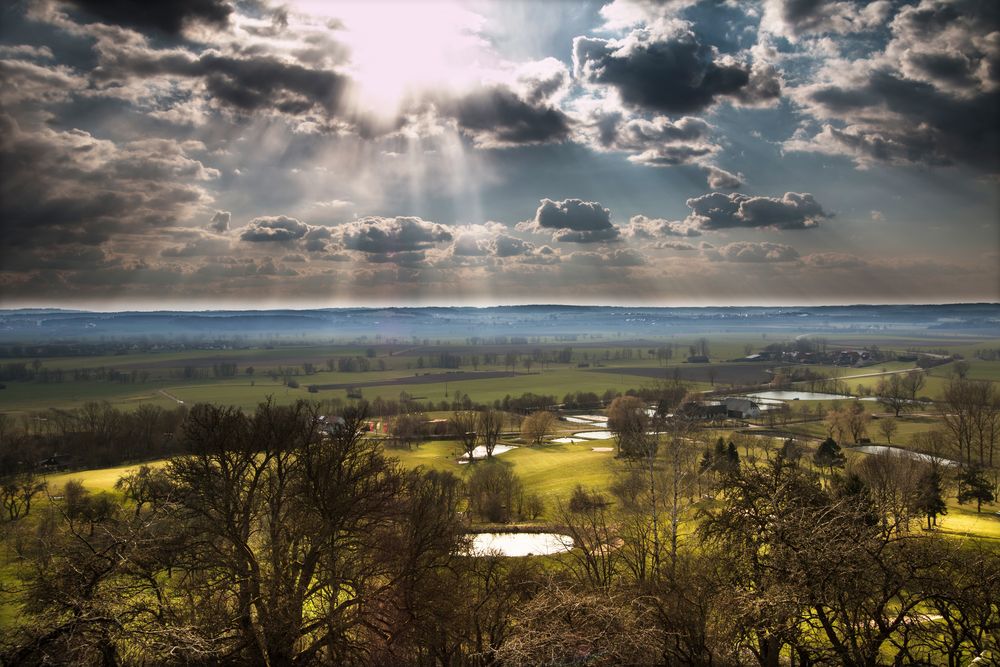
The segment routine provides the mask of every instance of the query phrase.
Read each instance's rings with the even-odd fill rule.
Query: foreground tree
[[[13,521],[28,515],[31,511],[32,501],[47,488],[47,482],[32,470],[27,470],[5,476],[0,482],[0,506],[9,521]]]
[[[195,406],[184,432],[190,453],[171,461],[167,471],[177,490],[178,514],[190,539],[183,549],[184,590],[199,602],[191,611],[198,627],[208,629],[228,620],[214,631],[230,638],[226,651],[253,665],[301,664],[320,659],[344,663],[360,661],[378,644],[373,641],[392,620],[391,608],[378,601],[393,592],[393,516],[405,494],[405,477],[382,453],[376,442],[363,437],[367,420],[363,409],[349,408],[326,435],[320,431],[315,408],[303,403],[285,408],[266,403],[250,418],[231,408]]]
[[[651,611],[632,595],[569,587],[551,581],[546,588],[517,610],[515,629],[498,650],[498,657],[503,664],[519,667],[532,667],[538,665],[564,664],[571,661],[582,664],[612,667],[619,665],[648,665],[661,663],[663,638],[656,626]]]

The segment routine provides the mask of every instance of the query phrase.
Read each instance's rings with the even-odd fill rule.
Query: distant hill
[[[945,304],[941,305],[881,305],[777,307],[694,307],[674,308],[541,305],[484,307],[411,307],[244,310],[91,312],[80,310],[32,308],[0,310],[0,340],[37,342],[99,339],[238,338],[272,336],[294,336],[329,339],[366,336],[398,339],[457,338],[512,336],[585,336],[599,334],[638,338],[677,333],[713,333],[759,329],[812,334],[839,332],[889,333],[958,331],[978,335],[1000,336],[1000,304]]]

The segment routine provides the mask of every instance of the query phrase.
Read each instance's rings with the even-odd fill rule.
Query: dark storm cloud
[[[814,34],[831,33],[844,34],[873,29],[883,22],[891,9],[892,3],[887,0],[765,0],[765,25],[776,32],[783,33],[792,37]]]
[[[518,225],[519,229],[538,233],[547,231],[552,233],[553,240],[562,242],[589,243],[619,240],[620,232],[611,222],[611,211],[597,202],[588,202],[577,199],[571,199],[556,201],[546,198],[541,201],[534,218],[530,221]]]
[[[903,7],[891,23],[892,36],[883,52],[832,74],[826,82],[804,86],[794,94],[804,111],[825,122],[819,133],[809,136],[802,132],[785,145],[794,150],[809,150],[852,156],[861,166],[875,162],[937,165],[966,164],[988,172],[1000,172],[1000,125],[995,121],[1000,109],[1000,44],[996,37],[1000,28],[1000,4],[973,0],[951,3],[926,0],[915,6]]]
[[[473,92],[442,104],[442,112],[454,117],[461,128],[473,137],[475,142],[482,147],[498,147],[527,144],[539,144],[563,141],[569,136],[570,122],[568,116],[559,109],[542,102],[531,102],[523,99],[512,90],[502,87],[497,87]]]
[[[212,230],[221,233],[228,231],[231,219],[231,213],[228,211],[217,210],[212,217],[209,225]]]
[[[450,241],[453,237],[450,231],[442,225],[424,220],[418,217],[404,216],[389,218],[371,216],[347,223],[338,229],[345,248],[388,257],[392,254],[398,254],[425,250],[440,242]]]
[[[780,229],[804,229],[817,226],[819,220],[829,216],[811,194],[789,192],[780,198],[753,196],[736,193],[712,193],[686,200],[686,205],[693,210],[688,219],[701,230],[710,230],[732,228],[759,228],[770,227]]]
[[[102,41],[98,46],[100,61],[94,72],[94,77],[108,85],[116,82],[160,76],[199,79],[213,102],[244,112],[271,109],[292,115],[301,114],[319,108],[332,115],[341,110],[343,99],[351,83],[348,77],[332,70],[308,67],[264,54],[237,57],[210,51],[197,56],[183,50],[157,50],[133,44],[121,45]]]
[[[289,115],[303,113],[318,105],[331,113],[339,109],[348,81],[343,75],[327,70],[313,69],[271,58],[237,58],[218,56],[203,56],[197,62],[196,72],[205,78],[207,90],[213,97],[241,110],[251,111],[270,106]]]
[[[26,131],[10,116],[0,114],[0,247],[27,246],[48,243],[100,244],[117,232],[126,229],[138,234],[152,227],[164,227],[185,218],[208,197],[196,182],[214,179],[219,173],[187,155],[184,145],[162,140],[140,140],[121,144],[98,138],[79,130],[59,131],[46,127]]]
[[[251,220],[240,234],[240,240],[251,242],[286,242],[293,241],[303,238],[310,230],[310,226],[294,218],[286,216],[261,216]]]
[[[712,47],[700,42],[690,30],[680,30],[668,36],[638,29],[623,40],[609,40],[577,36],[573,45],[574,75],[585,83],[609,85],[616,89],[625,103],[634,107],[674,114],[698,111],[713,105],[719,98],[743,95],[747,102],[758,96],[774,97],[779,92],[762,84],[757,92],[746,90],[751,81],[751,68],[743,64],[718,58]]]
[[[1000,108],[1000,93],[993,91],[969,97],[956,97],[941,92],[928,83],[901,78],[892,72],[875,72],[860,88],[846,89],[837,85],[820,87],[807,95],[807,105],[814,110],[821,110],[823,116],[840,116],[847,120],[858,118],[869,120],[839,128],[827,124],[811,142],[816,150],[853,155],[861,162],[918,163],[945,165],[961,162],[993,172],[1000,170],[1000,125],[995,121]],[[794,140],[790,145],[794,148],[801,145]],[[867,112],[874,112],[875,118],[868,117]]]
[[[83,10],[84,16],[89,16],[104,22],[142,30],[154,30],[176,36],[186,27],[193,24],[203,24],[218,27],[226,27],[233,10],[229,3],[221,0],[70,0],[70,4]]]
[[[893,37],[886,49],[887,54],[898,59],[899,70],[907,77],[928,82],[943,90],[968,94],[971,90],[990,90],[1000,84],[1000,42],[997,38],[997,32],[1000,28],[1000,4],[987,0],[958,0],[954,2],[942,2],[938,0],[925,0],[915,6],[902,8],[891,24]]]

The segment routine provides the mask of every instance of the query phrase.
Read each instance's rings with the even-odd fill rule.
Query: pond
[[[958,462],[930,455],[901,448],[881,445],[865,445],[856,447],[848,448],[848,451],[858,451],[867,454],[876,455],[890,453],[894,455],[901,456],[925,462],[936,462],[940,465],[951,467],[959,466]]]
[[[469,552],[473,555],[484,555],[495,552],[507,557],[519,557],[533,555],[547,555],[569,551],[573,546],[573,540],[570,536],[554,533],[476,533],[473,537]]]
[[[854,398],[851,396],[816,392],[794,391],[767,391],[746,395],[751,398],[779,400],[783,401],[806,400],[820,401],[831,400],[846,400]]]

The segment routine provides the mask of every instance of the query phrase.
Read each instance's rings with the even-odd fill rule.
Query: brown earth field
[[[181,368],[188,366],[199,368],[210,368],[216,364],[235,363],[241,370],[245,367],[255,365],[262,367],[283,366],[299,366],[305,363],[312,363],[320,367],[328,358],[365,356],[360,347],[357,353],[333,352],[299,353],[283,357],[280,351],[260,351],[256,354],[182,357],[162,359],[152,359],[148,361],[121,363],[110,362],[105,366],[121,371],[137,369]],[[388,351],[385,346],[370,346],[380,351]],[[395,355],[397,350],[404,350],[403,345],[392,349]]]
[[[751,385],[770,381],[772,375],[767,372],[767,365],[760,363],[752,364],[696,364],[672,366],[668,368],[660,367],[616,367],[595,368],[590,372],[631,375],[661,380],[679,379],[684,381],[703,382],[708,383],[713,381],[718,384]]]
[[[532,373],[518,373],[506,371],[490,371],[468,372],[456,371],[443,373],[430,373],[421,375],[407,376],[374,381],[347,383],[323,384],[314,385],[321,390],[329,390],[397,385],[413,385],[435,383],[488,379],[528,375]]]

